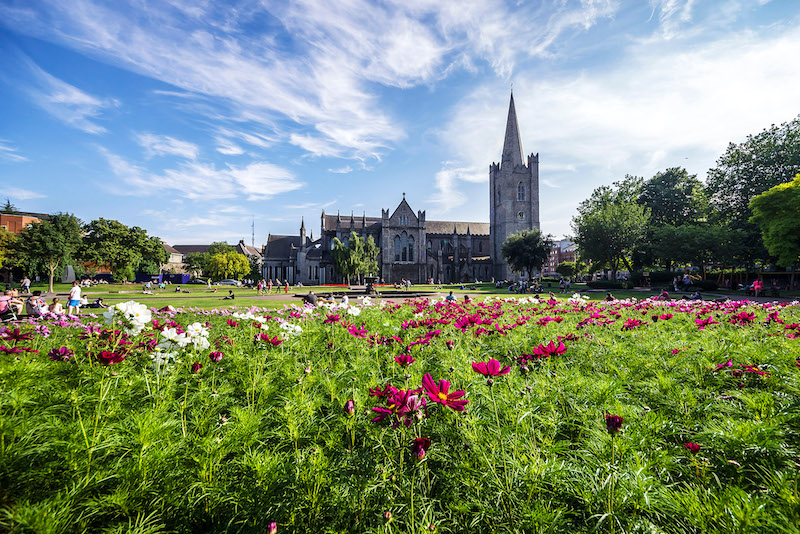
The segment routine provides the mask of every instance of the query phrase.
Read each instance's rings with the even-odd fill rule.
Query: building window
[[[414,249],[415,241],[413,237],[414,236],[409,236],[408,241],[408,261],[414,261]]]
[[[405,231],[401,235],[401,261],[408,261],[408,237]]]
[[[432,248],[432,243],[429,239],[427,242],[427,249],[429,252]]]
[[[521,181],[518,185],[518,201],[524,201],[525,199],[525,190],[524,186],[522,182]]]
[[[401,257],[401,240],[399,235],[396,235],[394,241],[394,258],[395,262],[399,262]]]
[[[478,249],[479,253],[482,253],[482,242],[479,241],[478,244]]]

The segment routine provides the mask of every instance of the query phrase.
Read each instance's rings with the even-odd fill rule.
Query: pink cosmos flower
[[[412,454],[420,461],[424,459],[426,452],[431,446],[431,440],[428,438],[415,438],[412,447]]]
[[[716,364],[716,368],[714,369],[714,373],[723,369],[732,367],[733,365],[732,359],[729,359],[726,363]]]
[[[446,380],[440,380],[438,384],[433,380],[430,374],[426,374],[422,380],[422,386],[431,401],[442,404],[451,408],[456,411],[464,411],[466,405],[469,401],[461,398],[465,395],[465,391],[461,390],[450,393],[450,382]]]
[[[191,372],[194,374],[198,373],[203,366],[198,362],[194,362],[191,367]]]
[[[355,411],[355,406],[354,399],[349,399],[345,404],[343,409],[345,414],[349,415],[350,416],[354,415]]]
[[[224,356],[224,352],[215,351],[213,351],[209,353],[209,357],[210,361],[214,362],[218,362],[222,360]]]
[[[53,361],[68,362],[74,354],[73,350],[63,346],[59,348],[51,350],[48,355],[51,360]]]
[[[533,354],[538,355],[542,357],[549,357],[562,354],[566,352],[567,348],[564,343],[559,341],[558,346],[552,341],[547,345],[540,344],[533,349]]]
[[[227,322],[228,325],[232,327],[238,327],[239,325],[239,323],[238,322],[233,320],[234,319],[228,319]]]
[[[415,358],[410,354],[402,354],[395,357],[395,362],[404,367],[412,364],[415,362]]]
[[[701,445],[691,442],[687,442],[689,443],[684,443],[683,446],[691,452],[691,453],[696,455],[701,449]]]
[[[608,433],[612,435],[612,436],[618,433],[621,429],[624,420],[622,416],[607,414],[605,417],[607,428]]]
[[[489,359],[489,362],[473,362],[472,367],[474,371],[485,376],[500,376],[508,374],[511,370],[510,366],[505,366],[501,368],[501,365],[499,361],[495,359]]]
[[[330,324],[339,322],[340,318],[340,315],[336,314],[337,315],[327,315],[324,324]]]
[[[720,323],[715,321],[713,315],[711,315],[706,319],[702,319],[698,318],[694,320],[696,324],[700,330],[705,329],[706,326],[715,325]]]
[[[96,355],[99,362],[105,365],[109,365],[122,362],[126,357],[125,353],[120,353],[108,351],[103,351]]]
[[[274,521],[270,521],[272,522],[268,523],[267,530],[267,534],[277,534],[278,529],[277,524],[278,523]]]

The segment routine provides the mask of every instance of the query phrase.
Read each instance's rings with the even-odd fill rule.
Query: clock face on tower
[[[524,220],[525,218],[525,212],[523,211],[519,211],[517,214],[517,218],[520,220]]]

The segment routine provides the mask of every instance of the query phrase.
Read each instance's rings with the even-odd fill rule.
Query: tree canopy
[[[778,185],[753,198],[750,204],[753,214],[750,220],[760,227],[764,243],[768,251],[778,259],[778,264],[787,267],[791,266],[800,260],[800,173],[791,182]]]
[[[689,175],[685,168],[674,167],[658,173],[650,179],[642,183],[638,199],[639,203],[648,208],[650,212],[650,224],[657,226],[669,225],[676,226],[684,224],[694,224],[705,218],[707,214],[707,203],[705,199],[703,183],[694,175]]]
[[[369,236],[365,239],[352,231],[346,244],[337,238],[334,238],[334,245],[332,251],[332,255],[335,267],[338,273],[343,276],[349,285],[352,276],[375,274],[378,270],[378,266],[376,260],[380,250],[376,245],[372,236]]]
[[[217,280],[226,279],[232,279],[239,280],[250,272],[250,263],[247,257],[232,250],[230,251],[211,255],[206,268],[206,274]]]
[[[225,241],[221,241],[217,242],[213,242],[209,245],[208,254],[212,256],[218,254],[224,254],[228,252],[235,252],[234,247],[230,245]]]
[[[32,224],[23,229],[19,236],[15,241],[15,253],[19,255],[21,260],[34,270],[43,274],[47,274],[49,278],[48,292],[53,292],[53,280],[57,272],[69,261],[73,258],[81,245],[82,222],[72,214],[58,213],[38,223]]]
[[[502,245],[502,254],[512,271],[520,273],[527,272],[529,278],[533,277],[535,271],[541,270],[549,255],[554,243],[551,235],[543,235],[537,227],[510,235]]]
[[[582,202],[578,208],[578,214],[571,223],[574,234],[573,239],[578,246],[581,258],[592,262],[595,267],[608,266],[612,272],[612,278],[616,278],[617,271],[623,263],[631,270],[630,259],[635,249],[644,237],[649,219],[649,212],[647,208],[637,203],[633,198],[631,193],[632,177],[626,177],[625,181],[615,184],[615,188],[604,186],[595,190],[590,198]]]
[[[107,266],[117,278],[131,280],[135,271],[139,269],[140,264],[160,264],[166,261],[167,255],[162,242],[158,237],[148,236],[145,230],[136,226],[128,227],[118,221],[101,218],[86,225],[83,246],[81,250],[81,255],[84,260],[92,262],[99,266]]]

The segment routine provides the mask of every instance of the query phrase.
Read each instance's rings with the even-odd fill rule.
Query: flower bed
[[[379,306],[366,297],[353,306],[333,305],[316,308],[188,310],[161,313],[132,302],[118,305],[99,316],[53,317],[7,325],[0,332],[0,525],[10,531],[243,532],[490,532],[551,530],[565,532],[603,530],[670,532],[790,531],[800,522],[797,436],[800,429],[800,304],[775,305],[651,300],[590,303],[576,295],[567,301],[493,299],[481,304],[419,300]]]

